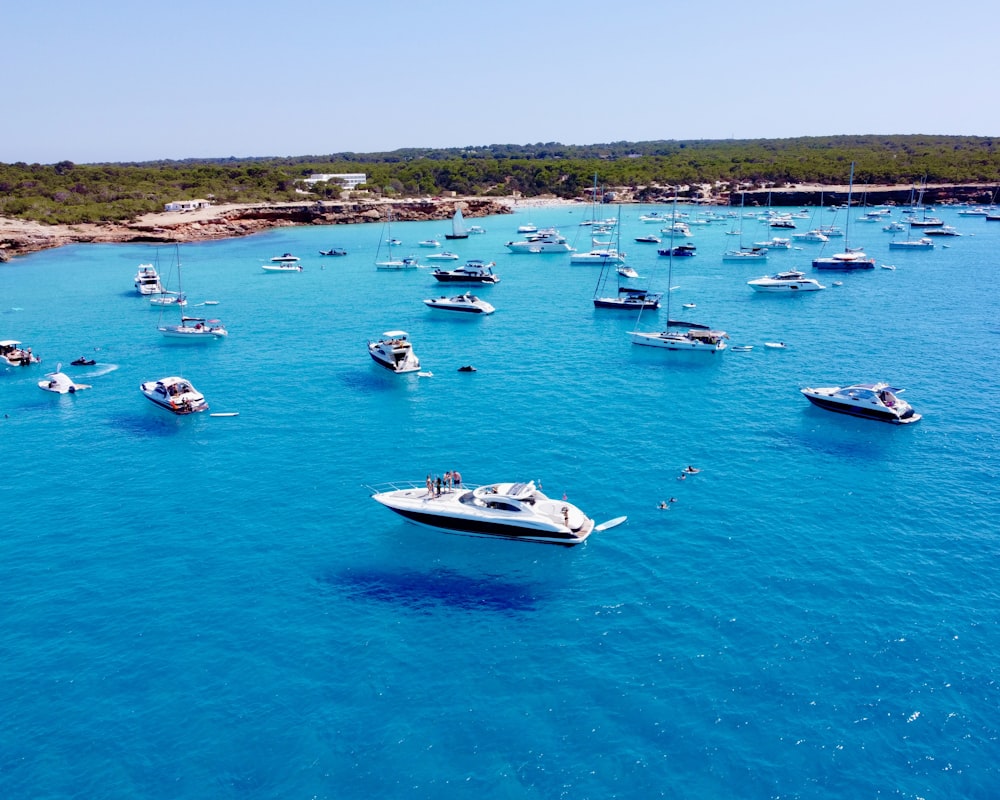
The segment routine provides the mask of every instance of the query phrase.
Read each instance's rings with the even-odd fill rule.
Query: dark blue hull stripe
[[[899,420],[896,415],[874,408],[864,408],[844,405],[833,401],[807,396],[808,400],[815,405],[829,411],[881,421],[898,424]]]
[[[415,523],[456,533],[463,533],[472,535],[495,536],[512,539],[524,539],[541,540],[559,544],[577,544],[580,540],[565,532],[528,529],[482,520],[459,519],[409,510],[391,508],[391,510]]]

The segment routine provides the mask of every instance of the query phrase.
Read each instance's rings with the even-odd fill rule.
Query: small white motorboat
[[[459,259],[458,255],[449,251],[441,251],[441,252],[428,255],[426,259],[434,261],[450,261]]]
[[[765,346],[772,349],[786,349],[787,345],[783,342],[775,342],[764,342]]]
[[[165,291],[158,295],[155,295],[150,298],[150,303],[153,307],[176,306],[182,307],[187,305],[187,301],[186,296],[178,292]]]
[[[441,246],[439,241],[435,239],[429,239],[427,240],[422,240],[418,242],[418,246],[428,248],[437,248]]]
[[[208,410],[208,405],[203,395],[195,389],[191,383],[185,379],[177,376],[170,376],[158,380],[142,382],[140,389],[144,396],[158,406],[178,415],[184,415]]]
[[[158,328],[162,335],[168,338],[190,341],[209,341],[226,337],[228,333],[219,319],[210,319],[182,316],[180,324],[176,325],[163,325]]]
[[[428,307],[441,310],[479,315],[495,313],[495,306],[467,292],[460,295],[450,297],[444,296],[423,300]]]
[[[262,265],[263,270],[270,273],[291,272],[300,272],[304,269],[300,264],[293,262],[282,262],[278,263],[271,263]]]
[[[51,392],[61,394],[73,394],[79,391],[91,388],[92,385],[76,383],[67,375],[57,369],[58,371],[46,374],[46,379],[38,382],[39,388]]]
[[[634,268],[627,266],[623,265],[618,267],[617,270],[618,275],[626,278],[635,279],[639,277],[638,272]]]

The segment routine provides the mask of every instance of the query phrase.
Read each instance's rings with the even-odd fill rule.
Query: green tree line
[[[986,137],[904,135],[815,137],[760,140],[713,140],[626,142],[577,146],[552,142],[529,145],[499,145],[438,149],[405,149],[382,153],[346,153],[288,158],[225,158],[114,164],[0,164],[0,215],[66,224],[125,220],[158,210],[171,200],[206,198],[220,204],[302,200],[303,179],[313,173],[365,172],[369,178],[365,188],[377,195],[422,196],[452,191],[462,195],[505,195],[579,197],[592,186],[595,173],[602,187],[628,187],[642,197],[642,188],[695,184],[718,184],[725,188],[744,186],[786,186],[797,183],[844,184],[852,161],[857,184],[938,183],[967,184],[1000,182],[1000,154],[994,139]],[[330,183],[313,186],[312,196],[322,198],[338,196],[341,187]]]

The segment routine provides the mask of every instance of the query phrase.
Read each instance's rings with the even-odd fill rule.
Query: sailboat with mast
[[[159,325],[158,329],[164,337],[192,342],[210,341],[220,339],[227,336],[228,332],[219,319],[185,316],[182,312],[180,324],[172,325]],[[181,277],[181,264],[178,248],[177,252],[178,294],[183,297]]]
[[[452,232],[444,235],[447,240],[455,240],[466,239],[470,236],[465,227],[462,212],[460,206],[456,206],[452,221]]]
[[[850,271],[874,269],[875,265],[874,259],[868,258],[861,248],[853,248],[849,246],[851,196],[852,194],[855,162],[851,162],[850,173],[844,241],[846,246],[843,252],[824,257],[818,257],[812,261],[813,269],[845,271]]]
[[[729,337],[725,331],[713,330],[707,326],[670,319],[670,302],[672,285],[672,273],[673,255],[669,255],[668,260],[668,288],[666,295],[667,327],[664,331],[648,332],[634,330],[628,333],[633,344],[664,349],[677,352],[705,352],[713,354],[724,351],[728,347],[725,340]],[[674,204],[675,217],[677,197],[675,193]],[[641,309],[636,322],[637,328],[641,315]],[[673,237],[671,233],[671,246]]]
[[[387,217],[385,227],[386,237],[380,241],[376,255],[376,269],[383,271],[397,271],[415,269],[419,267],[418,260],[414,257],[394,258],[392,248],[398,242],[391,237],[392,208],[390,204],[387,208]],[[379,260],[383,241],[388,249],[388,256],[386,260]]]
[[[759,261],[766,260],[768,252],[767,247],[758,246],[748,247],[743,246],[743,226],[745,199],[745,192],[741,191],[741,201],[739,223],[739,245],[738,249],[730,249],[723,252],[722,261],[736,261],[741,262],[748,261]]]
[[[602,261],[602,268],[595,291],[593,301],[595,308],[654,310],[659,308],[661,293],[650,292],[647,288],[641,288],[630,284],[629,279],[639,277],[635,270],[624,266],[624,258],[620,262],[609,258]],[[608,282],[613,274],[617,280],[617,294],[609,294]],[[618,238],[620,242],[620,227]],[[619,207],[619,219],[621,212]],[[613,252],[618,253],[617,248]]]

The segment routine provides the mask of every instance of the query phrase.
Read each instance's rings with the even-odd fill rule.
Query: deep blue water
[[[73,245],[0,265],[0,338],[20,338],[44,358],[43,365],[0,372],[0,453],[7,477],[0,572],[0,796],[11,797],[940,798],[1000,795],[997,566],[1000,544],[998,489],[999,224],[940,211],[962,234],[925,253],[890,252],[881,226],[852,224],[851,241],[896,270],[816,275],[829,289],[803,296],[757,296],[744,283],[766,271],[806,266],[819,245],[773,254],[765,268],[721,262],[732,220],[692,228],[698,256],[668,263],[632,237],[657,230],[636,220],[648,207],[623,207],[622,247],[656,289],[673,285],[671,316],[710,323],[753,352],[682,358],[629,343],[634,316],[591,307],[600,268],[569,265],[567,256],[508,255],[503,245],[523,222],[557,226],[588,250],[584,207],[549,207],[479,221],[489,233],[445,245],[464,256],[495,260],[501,284],[476,290],[499,309],[488,319],[453,319],[420,301],[447,292],[427,272],[387,273],[373,269],[381,224],[280,229],[254,237],[179,247],[186,293],[229,327],[229,340],[202,346],[169,345],[155,330],[160,314],[131,290],[137,264],[153,261],[175,281],[173,247]],[[406,524],[370,500],[363,484],[442,473],[454,467],[471,483],[535,478],[600,521],[628,513],[630,522],[569,548],[443,535]],[[881,379],[902,387],[924,420],[899,428],[811,408],[798,388]],[[140,396],[138,383],[174,373],[190,378],[216,410],[240,416],[173,418]],[[407,330],[430,378],[388,375],[368,359],[365,341],[393,327]],[[67,397],[40,392],[35,383],[57,364],[94,389]],[[417,256],[416,241],[445,233],[445,223],[403,223],[391,230]],[[303,257],[303,273],[268,276],[259,264],[288,250]],[[747,219],[745,242],[772,235]],[[664,311],[644,314],[639,327],[657,329]],[[317,251],[346,246],[347,258],[319,258]],[[68,367],[79,354],[98,358],[96,367]],[[678,481],[687,463],[702,472]]]

